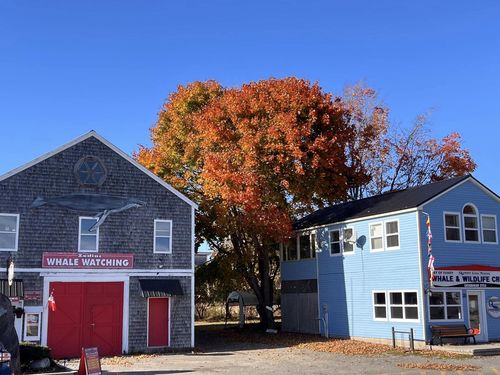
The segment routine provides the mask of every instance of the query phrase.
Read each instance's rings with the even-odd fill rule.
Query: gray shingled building
[[[101,356],[166,348],[180,349],[194,347],[194,226],[195,204],[93,131],[45,155],[0,177],[0,291],[10,297],[17,310],[16,327],[20,340],[37,342],[51,347],[55,358],[78,357],[82,347],[98,347]],[[9,286],[8,268],[13,263],[14,277]]]

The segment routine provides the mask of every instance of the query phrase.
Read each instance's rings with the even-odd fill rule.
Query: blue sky
[[[418,113],[434,108],[431,124],[433,135],[440,137],[453,131],[459,131],[479,166],[474,175],[500,194],[500,177],[498,172],[500,129],[500,2],[496,0],[468,1],[258,1],[181,1],[129,0],[41,1],[1,0],[0,6],[0,175],[92,129],[96,130],[126,152],[132,152],[140,144],[149,144],[149,131],[165,98],[178,85],[197,80],[214,79],[227,86],[270,77],[296,76],[319,82],[326,91],[339,93],[345,85],[362,81],[378,90],[380,97],[391,109],[391,118],[395,123],[410,124]]]

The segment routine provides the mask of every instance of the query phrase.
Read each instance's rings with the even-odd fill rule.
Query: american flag
[[[427,213],[427,219],[426,223],[427,227],[428,251],[428,274],[431,288],[433,286],[434,276],[434,263],[435,259],[432,253],[432,235],[431,228],[430,217]]]

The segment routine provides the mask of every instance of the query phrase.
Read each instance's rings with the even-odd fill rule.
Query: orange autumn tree
[[[279,264],[276,244],[290,236],[294,218],[312,209],[347,199],[347,183],[360,183],[365,177],[362,172],[354,174],[346,159],[346,146],[354,140],[355,132],[349,121],[350,114],[341,101],[323,92],[319,86],[300,79],[287,78],[283,79],[271,79],[243,85],[239,88],[223,89],[215,82],[197,82],[180,88],[169,97],[158,117],[158,122],[152,130],[153,148],[141,147],[136,156],[139,161],[200,204],[197,220],[197,234],[199,239],[207,241],[213,249],[230,256],[239,272],[256,295],[259,302],[258,310],[261,321],[268,328],[274,327],[273,313],[265,306],[272,306],[275,282]]]

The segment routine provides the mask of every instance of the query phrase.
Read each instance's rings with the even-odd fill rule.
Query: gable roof
[[[300,219],[294,223],[294,229],[298,230],[360,218],[414,208],[418,207],[466,180],[470,179],[498,199],[498,195],[490,190],[469,174],[464,176],[457,177],[403,190],[386,193],[354,201],[339,204],[318,210]]]
[[[89,138],[93,137],[110,148],[112,150],[141,171],[148,176],[153,179],[168,190],[195,209],[199,206],[169,184],[139,163],[129,155],[104,138],[93,130],[61,146],[56,149],[41,156],[0,176],[0,182],[37,164],[71,147]]]

